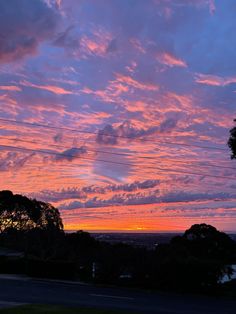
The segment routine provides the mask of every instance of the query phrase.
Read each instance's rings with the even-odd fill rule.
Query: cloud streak
[[[158,61],[165,65],[169,66],[170,67],[182,67],[186,68],[187,66],[186,62],[180,59],[169,53],[165,52],[164,53],[160,53],[157,57]]]
[[[214,75],[201,74],[197,74],[195,77],[195,80],[197,83],[212,86],[221,86],[223,87],[231,84],[235,84],[236,82],[236,77],[222,77]]]

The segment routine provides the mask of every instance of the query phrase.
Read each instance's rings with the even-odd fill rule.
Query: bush
[[[67,261],[42,260],[40,259],[32,258],[28,258],[26,262],[26,271],[27,275],[34,277],[44,278],[69,279],[75,279],[76,271],[76,267],[75,263]]]
[[[5,256],[1,256],[0,259],[0,271],[1,273],[10,274],[24,274],[25,272],[25,259],[23,258],[9,258]]]

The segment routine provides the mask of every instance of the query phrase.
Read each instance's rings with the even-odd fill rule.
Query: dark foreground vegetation
[[[220,292],[222,288],[220,280],[223,276],[232,274],[231,264],[236,264],[236,243],[226,234],[218,231],[212,226],[204,224],[194,225],[181,236],[176,236],[167,244],[161,244],[151,250],[144,247],[134,247],[123,243],[112,244],[95,240],[90,234],[82,231],[67,234],[63,230],[63,224],[58,210],[49,204],[30,199],[24,196],[16,195],[9,191],[1,191],[0,196],[0,246],[5,253],[0,254],[0,266],[1,272],[10,273],[22,273],[38,277],[89,281],[97,283],[112,284],[156,289],[195,292]],[[6,247],[11,253],[7,254]]]
[[[0,314],[50,314],[54,314],[52,313],[59,314],[122,314],[128,314],[127,312],[113,311],[109,310],[89,309],[70,308],[66,308],[59,306],[52,306],[32,305],[28,305],[26,306],[22,306],[14,308],[4,309],[0,310]],[[129,312],[129,314],[133,314],[131,313]]]

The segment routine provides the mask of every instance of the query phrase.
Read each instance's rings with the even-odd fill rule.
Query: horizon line
[[[185,230],[110,230],[104,229],[106,230],[100,229],[96,230],[76,229],[66,229],[63,231],[68,232],[73,232],[82,231],[90,233],[119,233],[142,234],[156,234],[160,233],[173,234],[179,233],[181,234],[185,232]],[[236,230],[218,230],[225,233],[233,234],[236,234]]]

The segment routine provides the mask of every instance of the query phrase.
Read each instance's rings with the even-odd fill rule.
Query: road
[[[0,277],[0,303],[6,304],[8,302],[13,303],[48,304],[53,304],[77,307],[90,307],[108,309],[121,309],[129,313],[158,314],[236,314],[236,301],[211,297],[183,295],[166,294],[140,291],[129,289],[96,286],[83,284],[79,284],[42,280],[37,280],[28,278],[14,278]]]

